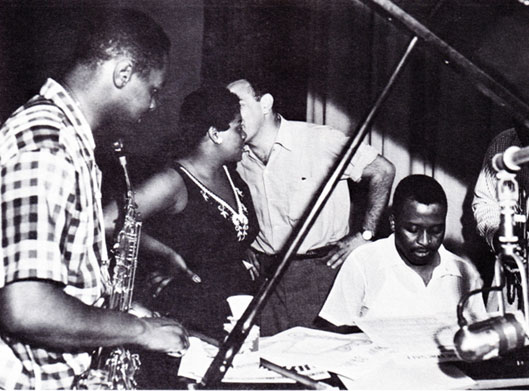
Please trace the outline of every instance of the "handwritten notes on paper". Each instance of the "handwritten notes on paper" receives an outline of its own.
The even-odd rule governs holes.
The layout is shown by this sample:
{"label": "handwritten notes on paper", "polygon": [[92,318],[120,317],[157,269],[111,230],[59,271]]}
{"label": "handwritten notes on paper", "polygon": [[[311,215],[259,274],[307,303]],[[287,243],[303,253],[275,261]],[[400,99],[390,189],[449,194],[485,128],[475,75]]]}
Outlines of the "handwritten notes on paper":
{"label": "handwritten notes on paper", "polygon": [[386,361],[370,372],[366,374],[359,379],[352,380],[346,377],[339,376],[341,381],[348,390],[434,390],[465,389],[470,387],[476,383],[456,367],[449,364],[440,364],[430,360],[413,362],[407,361],[400,361],[389,356]]}

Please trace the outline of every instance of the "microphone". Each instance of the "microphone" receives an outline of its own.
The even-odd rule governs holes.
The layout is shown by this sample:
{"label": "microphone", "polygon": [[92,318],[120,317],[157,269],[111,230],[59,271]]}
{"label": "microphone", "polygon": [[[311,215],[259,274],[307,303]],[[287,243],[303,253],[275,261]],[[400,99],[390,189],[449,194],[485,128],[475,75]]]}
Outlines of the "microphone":
{"label": "microphone", "polygon": [[[500,233],[501,251],[496,258],[495,271],[500,284],[496,286],[474,290],[463,295],[457,306],[457,317],[460,328],[454,336],[454,344],[458,357],[465,361],[476,361],[485,360],[503,355],[508,352],[523,347],[527,334],[526,327],[529,327],[529,290],[524,260],[515,250],[518,238],[513,231],[515,216],[515,209],[518,193],[518,183],[513,177],[520,168],[519,164],[529,161],[529,149],[511,146],[502,153],[495,155],[492,162],[494,168],[498,173],[498,197],[501,210],[500,217]],[[487,291],[499,291],[501,315],[489,318],[469,325],[464,316],[463,310],[470,297]],[[521,282],[524,313],[518,312],[516,314],[504,313],[503,299],[503,290],[506,285],[504,273],[509,269],[504,269],[506,261],[512,261],[516,264]]]}
{"label": "microphone", "polygon": [[454,337],[454,343],[457,354],[463,361],[480,361],[500,356],[512,350],[520,348],[524,346],[525,332],[523,325],[517,320],[514,314],[509,313],[501,316],[494,317],[472,324],[464,326],[457,331]]}
{"label": "microphone", "polygon": [[504,170],[513,173],[520,171],[520,164],[529,162],[529,147],[522,148],[515,146],[509,146],[503,153],[499,153],[494,156],[492,160],[492,165],[495,170],[498,171]]}
{"label": "microphone", "polygon": [[[501,308],[501,315],[492,317],[469,325],[463,314],[465,305],[471,296],[483,292],[499,291],[503,299],[503,289],[505,286],[505,282],[502,278],[501,285],[474,290],[467,293],[460,300],[457,307],[457,316],[460,329],[454,334],[454,346],[458,357],[463,361],[472,362],[486,360],[503,355],[508,352],[523,347],[527,334],[524,321],[526,318],[523,313],[519,311],[515,313],[504,313],[502,305]],[[496,262],[496,269],[499,270],[501,262],[499,257]],[[524,288],[524,293],[528,290]]]}

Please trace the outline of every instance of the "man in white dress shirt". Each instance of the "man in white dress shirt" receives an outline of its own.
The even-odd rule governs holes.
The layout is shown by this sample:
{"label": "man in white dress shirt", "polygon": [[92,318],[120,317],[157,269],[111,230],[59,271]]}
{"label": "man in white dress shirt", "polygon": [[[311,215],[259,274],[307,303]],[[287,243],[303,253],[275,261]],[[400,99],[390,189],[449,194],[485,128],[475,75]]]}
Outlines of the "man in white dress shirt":
{"label": "man in white dress shirt", "polygon": [[[280,261],[286,245],[295,228],[303,221],[303,216],[337,161],[349,140],[344,133],[328,126],[286,119],[275,111],[273,96],[265,86],[241,79],[228,84],[228,88],[239,97],[245,129],[247,149],[238,165],[237,170],[250,189],[260,228],[260,232],[252,245],[263,268],[263,275],[273,273]],[[394,166],[371,146],[362,144],[355,155],[295,254],[292,261],[261,312],[261,335],[272,335],[295,326],[311,327],[327,295],[339,267],[353,249],[373,239],[380,219],[386,208],[394,176]],[[350,229],[351,203],[348,181],[365,183],[367,187],[366,204],[360,232]]]}
{"label": "man in white dress shirt", "polygon": [[[337,326],[354,325],[355,319],[364,317],[377,318],[430,315],[437,313],[453,313],[456,317],[456,307],[463,294],[481,287],[482,282],[479,274],[472,264],[458,257],[444,248],[442,244],[445,232],[445,222],[447,210],[447,199],[442,187],[433,178],[423,175],[412,175],[403,179],[396,188],[393,203],[393,211],[390,222],[394,235],[362,246],[353,251],[343,265],[320,313],[321,317]],[[479,317],[485,312],[481,295],[473,295],[468,306],[471,317]]]}

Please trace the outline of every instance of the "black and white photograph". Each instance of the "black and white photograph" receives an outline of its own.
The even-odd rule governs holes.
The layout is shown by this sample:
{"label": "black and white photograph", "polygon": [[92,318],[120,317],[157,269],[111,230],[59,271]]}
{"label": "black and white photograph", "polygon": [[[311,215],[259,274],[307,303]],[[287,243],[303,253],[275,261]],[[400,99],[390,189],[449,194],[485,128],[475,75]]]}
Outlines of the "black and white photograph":
{"label": "black and white photograph", "polygon": [[0,0],[0,390],[120,389],[159,390],[368,390],[529,389],[529,0]]}

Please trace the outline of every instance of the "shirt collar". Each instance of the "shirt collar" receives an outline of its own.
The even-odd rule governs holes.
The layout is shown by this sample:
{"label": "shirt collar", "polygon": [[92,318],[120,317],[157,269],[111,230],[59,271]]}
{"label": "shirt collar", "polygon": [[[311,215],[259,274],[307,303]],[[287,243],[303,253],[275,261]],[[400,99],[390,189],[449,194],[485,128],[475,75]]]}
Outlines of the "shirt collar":
{"label": "shirt collar", "polygon": [[278,133],[276,137],[275,144],[279,144],[284,148],[290,151],[294,149],[297,144],[294,132],[292,132],[292,127],[288,125],[290,121],[286,120],[285,118],[278,114],[281,120],[279,130],[278,128]]}
{"label": "shirt collar", "polygon": [[[462,277],[461,271],[460,271],[455,262],[449,262],[454,256],[446,250],[442,244],[439,249],[440,259],[440,263],[434,270],[434,275],[439,276],[452,275]],[[407,266],[400,256],[396,247],[395,240],[395,235],[393,234],[388,238],[391,245],[391,251],[394,253],[393,256],[388,257],[388,262],[384,265],[389,268],[394,267],[407,267]]]}
{"label": "shirt collar", "polygon": [[92,152],[95,148],[95,143],[91,129],[89,124],[81,110],[78,104],[68,91],[60,84],[51,78],[48,78],[46,82],[42,87],[40,91],[40,95],[47,99],[51,100],[55,104],[62,110],[70,121],[75,127],[86,145]]}
{"label": "shirt collar", "polygon": [[[457,262],[453,261],[454,255],[446,250],[442,244],[439,250],[441,261],[441,263],[436,269],[441,276],[446,275],[452,275],[456,276],[463,277],[461,270],[457,266]],[[448,261],[452,259],[452,262]]]}
{"label": "shirt collar", "polygon": [[[285,118],[278,114],[281,119],[280,125],[273,145],[279,145],[288,150],[288,151],[292,151],[297,144],[296,142],[294,133],[291,131],[291,127],[287,124],[291,121],[287,121]],[[250,146],[246,144],[243,148],[243,153],[253,160],[260,161],[255,154]]]}

